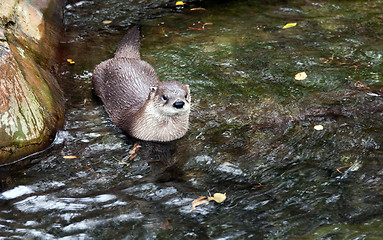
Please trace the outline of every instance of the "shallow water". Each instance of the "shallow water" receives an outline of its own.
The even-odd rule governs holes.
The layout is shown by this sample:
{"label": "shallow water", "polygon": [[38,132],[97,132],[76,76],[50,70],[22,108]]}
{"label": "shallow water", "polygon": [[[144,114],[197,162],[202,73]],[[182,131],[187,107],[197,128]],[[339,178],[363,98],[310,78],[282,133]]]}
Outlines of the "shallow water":
{"label": "shallow water", "polygon": [[[65,9],[65,33],[60,52],[60,81],[67,98],[66,124],[49,150],[31,157],[36,164],[20,170],[2,174],[0,201],[0,238],[13,239],[379,239],[383,233],[382,115],[383,111],[382,87],[383,1],[225,1],[195,2],[178,9],[166,1],[96,1],[69,1]],[[129,160],[129,151],[137,141],[126,136],[111,123],[102,106],[92,93],[91,73],[96,64],[113,56],[117,43],[137,19],[143,20],[142,58],[151,63],[162,80],[175,80],[191,85],[193,108],[189,133],[183,139],[167,144],[139,143],[141,147],[133,160]],[[226,193],[227,199],[219,204],[212,201],[191,211],[193,200],[217,192]],[[308,77],[300,82],[294,79],[295,73],[306,72]],[[296,27],[281,30],[285,23],[296,22]],[[74,66],[67,63],[66,58],[75,60]],[[323,130],[314,130],[315,125],[323,125]],[[203,6],[206,10],[188,10]],[[63,156],[77,156],[71,160]]]}

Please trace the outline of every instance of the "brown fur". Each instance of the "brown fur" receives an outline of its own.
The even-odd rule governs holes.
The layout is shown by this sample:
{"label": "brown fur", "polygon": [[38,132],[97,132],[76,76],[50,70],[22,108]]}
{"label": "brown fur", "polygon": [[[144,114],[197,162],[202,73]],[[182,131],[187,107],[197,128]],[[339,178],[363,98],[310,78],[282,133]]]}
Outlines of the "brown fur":
{"label": "brown fur", "polygon": [[174,81],[166,82],[159,81],[157,75],[152,67],[146,62],[140,59],[139,49],[140,47],[140,34],[139,27],[135,26],[127,33],[120,43],[115,54],[114,58],[105,61],[96,66],[93,72],[93,81],[95,92],[101,99],[107,112],[111,118],[113,123],[130,135],[139,139],[149,141],[171,141],[180,138],[186,134],[188,127],[191,100],[189,86]]}

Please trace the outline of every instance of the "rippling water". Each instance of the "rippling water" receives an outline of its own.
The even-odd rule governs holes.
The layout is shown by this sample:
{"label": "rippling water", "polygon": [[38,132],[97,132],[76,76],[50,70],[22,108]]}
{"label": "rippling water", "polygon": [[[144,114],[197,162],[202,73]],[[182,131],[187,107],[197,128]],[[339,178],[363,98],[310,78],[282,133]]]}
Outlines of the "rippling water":
{"label": "rippling water", "polygon": [[[383,2],[379,0],[363,1],[197,1],[178,8],[168,1],[95,1],[68,1],[65,10],[65,35],[61,43],[60,59],[61,65],[60,81],[67,98],[66,124],[49,150],[31,157],[32,166],[12,172],[1,172],[0,213],[0,238],[9,239],[380,239],[383,233],[383,176],[382,125],[383,101],[382,96]],[[153,65],[162,80],[175,80],[191,85],[193,103],[190,131],[184,139],[166,144],[137,142],[141,145],[135,158],[129,161],[129,151],[137,141],[125,135],[111,123],[102,106],[92,93],[91,73],[96,64],[112,56],[119,41],[129,28],[140,18],[143,26],[142,57]],[[227,199],[221,203],[200,204],[191,212],[193,200],[217,192],[226,193]],[[299,82],[293,78],[298,72],[307,72],[308,78]],[[280,29],[287,23],[296,22],[298,26],[288,29]],[[66,61],[67,57],[77,62],[70,66]],[[323,125],[323,130],[314,130],[315,125]],[[189,10],[199,6],[206,10]]]}

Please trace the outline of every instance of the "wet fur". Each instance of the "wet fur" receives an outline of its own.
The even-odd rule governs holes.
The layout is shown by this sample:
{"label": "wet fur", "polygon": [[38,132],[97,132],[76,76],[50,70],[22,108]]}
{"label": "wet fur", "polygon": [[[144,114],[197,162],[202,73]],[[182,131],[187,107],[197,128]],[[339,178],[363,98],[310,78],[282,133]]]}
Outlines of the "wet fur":
{"label": "wet fur", "polygon": [[165,105],[162,106],[159,98],[164,91],[169,95],[179,98],[183,94],[185,96],[186,107],[190,107],[190,91],[188,86],[177,82],[160,82],[154,69],[146,62],[140,59],[140,31],[139,26],[135,26],[126,34],[118,46],[114,58],[105,61],[96,66],[93,72],[93,81],[95,92],[101,99],[107,112],[111,118],[114,124],[132,136],[142,140],[153,141],[171,141],[182,137],[187,131],[188,127],[189,111],[181,109],[179,114],[168,116],[166,111],[157,111],[162,109]]}

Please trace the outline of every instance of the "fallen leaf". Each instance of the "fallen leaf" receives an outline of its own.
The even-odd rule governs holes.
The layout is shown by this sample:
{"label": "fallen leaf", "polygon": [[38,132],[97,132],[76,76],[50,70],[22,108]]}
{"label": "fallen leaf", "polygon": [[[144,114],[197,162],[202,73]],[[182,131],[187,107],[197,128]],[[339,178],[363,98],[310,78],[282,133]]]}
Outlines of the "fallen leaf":
{"label": "fallen leaf", "polygon": [[282,29],[292,28],[290,27],[294,27],[298,24],[296,23],[290,23],[286,24],[283,28],[282,26]]}
{"label": "fallen leaf", "polygon": [[71,64],[76,64],[74,63],[76,62],[71,59],[67,59],[67,62]]}
{"label": "fallen leaf", "polygon": [[130,160],[130,161],[134,159],[137,155],[137,152],[141,147],[142,146],[137,143],[135,143],[133,147],[129,152],[129,156],[128,160]]}
{"label": "fallen leaf", "polygon": [[112,21],[110,20],[106,20],[102,22],[102,23],[106,25],[112,23]]}
{"label": "fallen leaf", "polygon": [[301,73],[297,73],[295,76],[295,80],[299,80],[299,81],[303,80],[307,78],[307,74],[304,72],[299,72]]}
{"label": "fallen leaf", "polygon": [[131,155],[136,154],[136,153],[141,147],[142,146],[137,143],[135,143],[132,148],[133,149],[129,150],[129,154]]}
{"label": "fallen leaf", "polygon": [[73,155],[69,155],[67,156],[63,156],[64,159],[75,159],[78,157]]}
{"label": "fallen leaf", "polygon": [[315,125],[314,128],[315,130],[320,131],[324,129],[323,125]]}
{"label": "fallen leaf", "polygon": [[209,202],[211,200],[217,201],[215,202],[219,203],[222,203],[226,198],[226,193],[222,194],[223,193],[214,193],[213,197],[208,197]]}
{"label": "fallen leaf", "polygon": [[181,6],[187,4],[182,1],[177,1],[176,4],[176,6]]}
{"label": "fallen leaf", "polygon": [[191,8],[190,11],[196,11],[200,10],[203,11],[207,11],[207,9],[199,7],[197,8]]}
{"label": "fallen leaf", "polygon": [[346,168],[350,167],[348,164],[347,166],[343,166],[336,169],[336,172],[337,170],[340,174],[344,175],[344,174],[341,170],[342,168]]}
{"label": "fallen leaf", "polygon": [[195,199],[192,203],[192,207],[190,211],[192,211],[196,209],[196,207],[202,204],[208,204],[209,202],[209,201],[206,196],[200,196],[199,198]]}
{"label": "fallen leaf", "polygon": [[202,27],[203,31],[204,30],[206,25],[213,25],[213,23],[204,23]]}
{"label": "fallen leaf", "polygon": [[188,27],[188,29],[194,30],[203,31],[203,29],[201,28]]}

